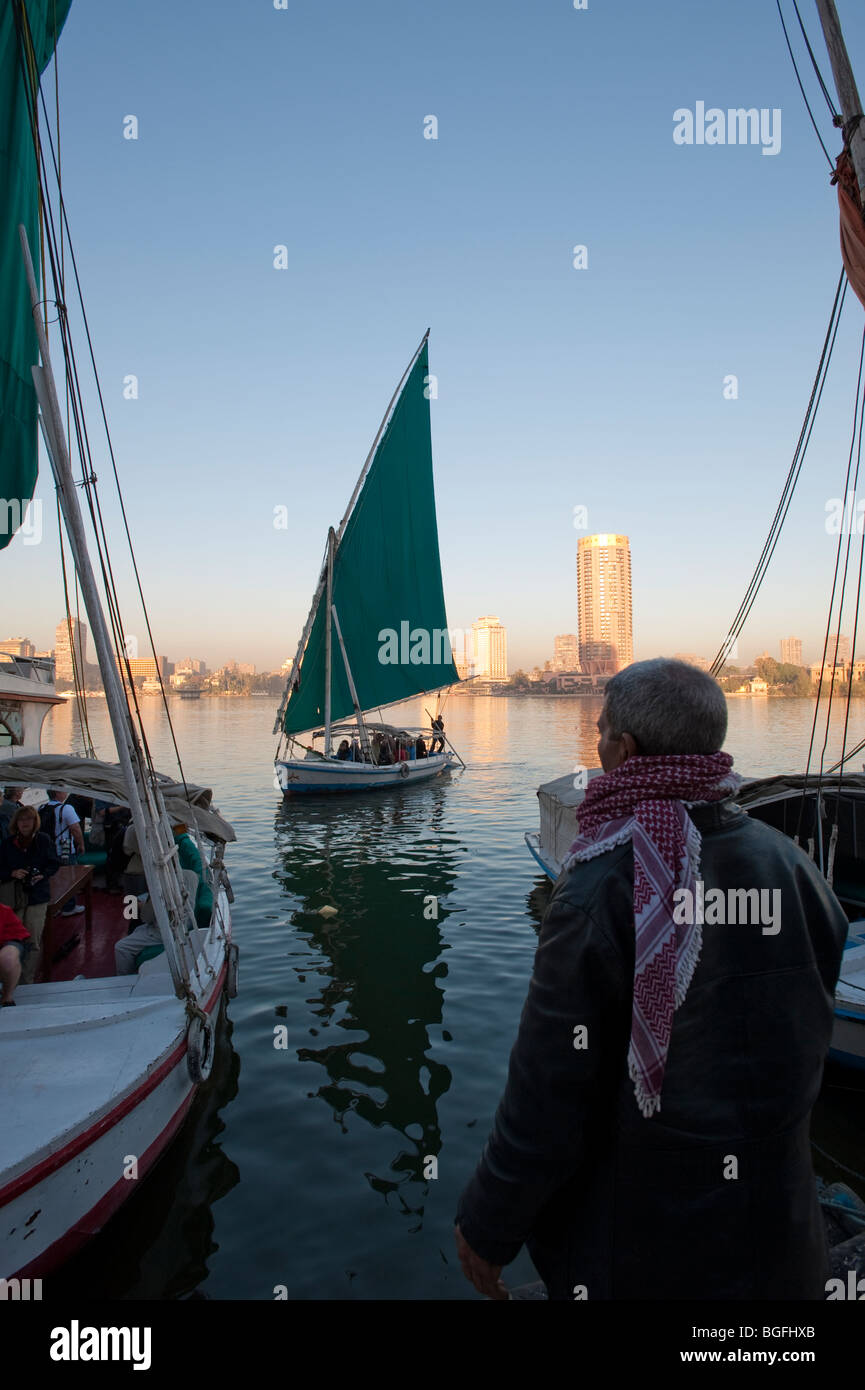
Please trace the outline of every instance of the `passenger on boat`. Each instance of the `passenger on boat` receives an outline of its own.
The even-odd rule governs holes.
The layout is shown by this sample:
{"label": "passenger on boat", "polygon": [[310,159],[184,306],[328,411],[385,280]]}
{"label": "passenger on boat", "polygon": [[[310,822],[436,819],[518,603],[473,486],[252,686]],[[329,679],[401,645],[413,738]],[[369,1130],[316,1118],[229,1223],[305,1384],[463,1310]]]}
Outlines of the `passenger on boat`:
{"label": "passenger on boat", "polygon": [[14,994],[22,973],[22,962],[26,957],[30,940],[29,933],[13,910],[0,902],[0,983],[4,987],[0,1007],[15,1006]]}
{"label": "passenger on boat", "polygon": [[443,752],[445,747],[444,736],[444,725],[442,715],[437,715],[431,722],[431,726],[436,732],[433,737],[430,749],[430,756],[439,751]]}
{"label": "passenger on boat", "polygon": [[0,901],[15,912],[22,919],[31,939],[31,948],[23,966],[23,984],[33,983],[41,961],[41,944],[50,896],[50,880],[61,865],[50,837],[40,829],[40,819],[35,807],[21,805],[12,818],[9,837],[0,845]]}
{"label": "passenger on boat", "polygon": [[6,839],[9,833],[9,826],[12,818],[17,810],[20,803],[24,788],[11,786],[5,788],[5,793],[0,805],[0,844]]}
{"label": "passenger on boat", "polygon": [[379,765],[391,765],[394,761],[390,740],[388,735],[381,733],[376,734],[378,755],[376,760]]}
{"label": "passenger on boat", "polygon": [[356,738],[352,740],[350,753],[351,755],[351,760],[358,763],[364,761],[361,748],[359,741]]}
{"label": "passenger on boat", "polygon": [[659,659],[631,664],[608,682],[598,728],[602,775],[591,780],[577,812],[579,830],[544,917],[529,990],[492,1134],[457,1208],[456,1240],[463,1271],[478,1291],[494,1299],[508,1298],[499,1274],[525,1244],[553,1299],[825,1300],[826,1244],[809,1147],[810,1112],[818,1095],[833,1026],[834,993],[848,929],[847,917],[816,864],[784,834],[748,816],[733,800],[739,780],[723,747],[727,726],[726,698],[710,675],[682,662]]}
{"label": "passenger on boat", "polygon": [[347,739],[343,739],[341,742],[337,751],[337,758],[342,761],[351,760],[351,748]]}
{"label": "passenger on boat", "polygon": [[[154,954],[159,953],[152,948],[162,948],[161,936],[153,916],[153,909],[148,896],[144,893],[141,905],[141,919],[130,933],[115,944],[115,965],[117,975],[134,974],[138,968],[140,955],[146,950]],[[191,836],[185,823],[177,822],[172,827],[174,838],[178,848],[178,862],[181,869],[194,872],[198,880],[194,909],[196,924],[205,928],[209,925],[213,907],[213,893],[206,877],[200,853]]]}
{"label": "passenger on boat", "polygon": [[404,742],[401,738],[397,738],[397,761],[401,762],[408,761],[408,751]]}
{"label": "passenger on boat", "polygon": [[422,735],[419,735],[416,740],[415,745],[415,753],[417,759],[427,758],[427,749],[425,741]]}
{"label": "passenger on boat", "polygon": [[[61,789],[52,788],[48,790],[49,801],[39,808],[39,815],[43,830],[53,836],[58,857],[61,865],[73,865],[77,863],[77,856],[84,851],[85,847],[79,816],[67,799],[67,793]],[[66,903],[61,916],[71,916],[82,913],[86,909],[73,898]]]}

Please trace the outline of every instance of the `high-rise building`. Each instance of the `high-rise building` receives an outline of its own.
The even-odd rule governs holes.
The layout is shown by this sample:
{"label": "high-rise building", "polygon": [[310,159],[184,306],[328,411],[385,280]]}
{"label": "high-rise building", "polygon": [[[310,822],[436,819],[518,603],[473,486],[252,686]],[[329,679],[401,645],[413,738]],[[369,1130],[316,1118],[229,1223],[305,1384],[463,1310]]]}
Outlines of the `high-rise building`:
{"label": "high-rise building", "polygon": [[73,667],[73,654],[79,677],[83,682],[86,671],[87,626],[76,618],[62,620],[57,626],[55,633],[55,673],[58,680],[73,681],[75,673]]}
{"label": "high-rise building", "polygon": [[708,671],[710,667],[710,663],[708,659],[697,654],[684,652],[674,652],[673,659],[678,660],[702,670]]}
{"label": "high-rise building", "polygon": [[480,618],[473,624],[472,631],[473,665],[475,675],[487,680],[506,680],[508,676],[507,659],[507,641],[506,630],[500,622],[497,616],[488,615]]}
{"label": "high-rise building", "polygon": [[597,534],[578,539],[577,586],[580,664],[584,672],[595,674],[612,674],[633,662],[631,564],[628,536],[615,534]]}
{"label": "high-rise building", "polygon": [[202,676],[207,674],[207,667],[205,661],[199,659],[189,658],[184,658],[174,664],[174,674],[179,675],[193,675]]}
{"label": "high-rise building", "polygon": [[129,658],[117,663],[120,670],[125,673],[128,666],[132,679],[136,685],[141,683],[145,680],[156,680],[161,677],[164,685],[169,679],[168,664],[164,656],[158,655],[155,660],[152,656],[147,658]]}
{"label": "high-rise building", "polygon": [[576,634],[564,634],[554,636],[554,649],[553,670],[559,672],[577,672],[579,668],[579,646]]}
{"label": "high-rise building", "polygon": [[802,640],[796,637],[790,637],[780,640],[780,659],[782,664],[792,664],[798,666],[802,666]]}
{"label": "high-rise building", "polygon": [[0,641],[0,653],[15,656],[33,658],[36,654],[36,649],[34,645],[29,639],[21,637],[13,637]]}
{"label": "high-rise building", "polygon": [[[851,653],[851,646],[850,639],[842,634],[835,633],[829,635],[826,656],[827,664],[831,665],[834,659],[839,666],[849,664]],[[835,654],[836,639],[837,641],[837,658]]]}

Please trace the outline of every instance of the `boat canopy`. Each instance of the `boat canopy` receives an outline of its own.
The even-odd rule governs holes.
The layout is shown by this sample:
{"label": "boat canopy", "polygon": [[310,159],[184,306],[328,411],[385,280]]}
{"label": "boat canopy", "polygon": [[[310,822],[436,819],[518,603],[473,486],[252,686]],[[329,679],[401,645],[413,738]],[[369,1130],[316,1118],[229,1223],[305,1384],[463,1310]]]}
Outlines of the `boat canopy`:
{"label": "boat canopy", "polygon": [[801,795],[803,791],[814,796],[819,790],[823,796],[836,794],[839,790],[843,793],[865,795],[865,773],[846,772],[839,778],[836,772],[824,773],[821,779],[813,772],[807,776],[803,773],[774,775],[762,778],[747,779],[740,788],[736,796],[737,802],[746,809],[767,802]]}
{"label": "boat canopy", "polygon": [[[37,402],[30,367],[38,358],[38,347],[18,230],[23,223],[31,247],[38,247],[40,239],[37,168],[17,28],[18,21],[24,22],[24,6],[8,1],[0,7],[0,207],[3,211],[0,232],[0,357],[0,497],[7,509],[15,505],[15,513],[0,532],[0,550],[8,546],[21,523],[22,514],[33,495],[37,477]],[[49,63],[72,0],[27,0],[25,47],[39,75]]]}
{"label": "boat canopy", "polygon": [[[40,755],[0,760],[0,785],[57,787],[70,792],[125,806],[130,805],[121,766],[92,759],[51,754]],[[212,840],[230,842],[236,839],[232,826],[210,807],[213,791],[188,782],[184,785],[165,775],[157,773],[156,777],[169,818],[174,822],[192,822],[198,830]]]}
{"label": "boat canopy", "polygon": [[[425,340],[381,439],[355,505],[335,549],[331,595],[362,712],[459,682],[450,647],[442,583],[434,494],[428,387],[428,352]],[[282,725],[288,735],[317,728],[325,718],[326,624],[326,591],[322,592]],[[335,722],[355,711],[335,628],[332,643],[331,716]]]}

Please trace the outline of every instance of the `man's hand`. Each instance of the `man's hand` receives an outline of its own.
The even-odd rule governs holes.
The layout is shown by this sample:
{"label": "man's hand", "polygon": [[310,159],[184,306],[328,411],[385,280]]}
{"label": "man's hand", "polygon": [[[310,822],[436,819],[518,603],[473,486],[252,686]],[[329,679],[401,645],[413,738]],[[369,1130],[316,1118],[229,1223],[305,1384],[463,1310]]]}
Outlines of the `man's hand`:
{"label": "man's hand", "polygon": [[454,1228],[458,1256],[465,1276],[482,1295],[495,1301],[508,1300],[509,1296],[508,1291],[500,1278],[502,1266],[493,1265],[478,1255],[469,1245],[463,1236],[458,1225]]}

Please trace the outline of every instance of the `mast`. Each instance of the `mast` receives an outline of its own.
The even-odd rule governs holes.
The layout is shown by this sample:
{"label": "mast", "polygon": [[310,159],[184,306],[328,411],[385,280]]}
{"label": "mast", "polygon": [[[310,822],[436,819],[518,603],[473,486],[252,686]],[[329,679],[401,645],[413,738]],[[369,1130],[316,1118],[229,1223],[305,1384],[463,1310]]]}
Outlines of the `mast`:
{"label": "mast", "polygon": [[346,675],[358,725],[361,744],[365,753],[369,756],[370,752],[369,738],[364,721],[355,684],[349,663],[336,608],[331,604],[331,610],[343,659]]}
{"label": "mast", "polygon": [[178,854],[157,787],[150,787],[144,775],[141,754],[114,659],[113,650],[89,556],[85,532],[67,448],[26,230],[21,224],[19,230],[42,365],[31,368],[40,408],[42,429],[57,488],[57,494],[84,599],[105,690],[107,705],[147,884],[161,890],[150,894],[156,921],[166,953],[176,994],[182,998],[189,990],[190,965],[197,975],[194,959],[174,931],[183,931],[184,909],[179,872],[172,873],[169,864]]}
{"label": "mast", "polygon": [[325,619],[326,623],[325,694],[325,733],[324,756],[329,758],[331,751],[332,668],[332,598],[334,546],[334,531],[331,526],[328,533],[327,581],[326,612]]}
{"label": "mast", "polygon": [[849,146],[860,194],[860,202],[865,203],[865,121],[862,114],[862,106],[834,0],[815,0],[833,72],[837,94],[843,117],[845,139]]}

